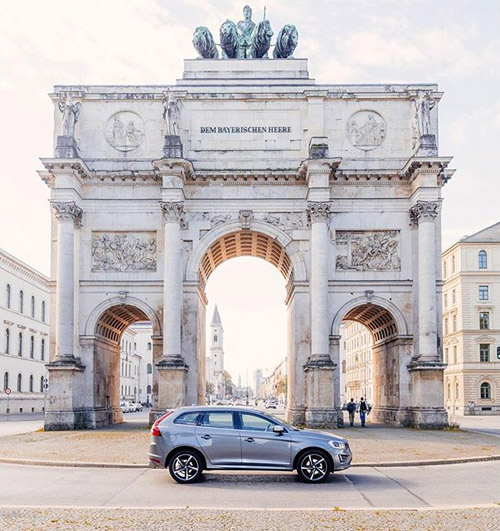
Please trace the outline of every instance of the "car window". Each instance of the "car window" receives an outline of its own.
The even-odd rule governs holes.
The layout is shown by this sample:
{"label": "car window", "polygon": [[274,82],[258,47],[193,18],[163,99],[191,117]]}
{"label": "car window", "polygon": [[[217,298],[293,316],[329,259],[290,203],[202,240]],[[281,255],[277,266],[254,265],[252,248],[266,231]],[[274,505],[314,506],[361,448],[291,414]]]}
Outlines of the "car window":
{"label": "car window", "polygon": [[259,416],[247,413],[242,413],[241,416],[242,429],[246,430],[257,431],[272,431],[275,423],[269,419],[264,418]]}
{"label": "car window", "polygon": [[174,424],[196,425],[200,414],[199,412],[188,412],[183,414],[182,414],[174,420]]}
{"label": "car window", "polygon": [[233,412],[215,412],[206,412],[203,418],[202,423],[204,426],[208,426],[218,428],[234,429],[233,418]]}

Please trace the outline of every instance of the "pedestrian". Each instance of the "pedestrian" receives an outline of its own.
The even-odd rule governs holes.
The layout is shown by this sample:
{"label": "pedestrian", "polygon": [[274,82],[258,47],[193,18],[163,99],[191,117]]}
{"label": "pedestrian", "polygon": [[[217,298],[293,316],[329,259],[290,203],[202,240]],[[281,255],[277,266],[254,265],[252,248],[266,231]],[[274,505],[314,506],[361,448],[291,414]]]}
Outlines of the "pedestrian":
{"label": "pedestrian", "polygon": [[363,397],[361,397],[360,402],[359,410],[361,423],[361,427],[365,427],[366,415],[368,411],[368,407],[366,402]]}
{"label": "pedestrian", "polygon": [[352,397],[350,401],[347,405],[347,410],[349,414],[349,418],[350,426],[354,426],[354,420],[356,408],[356,403],[355,403],[353,398]]}

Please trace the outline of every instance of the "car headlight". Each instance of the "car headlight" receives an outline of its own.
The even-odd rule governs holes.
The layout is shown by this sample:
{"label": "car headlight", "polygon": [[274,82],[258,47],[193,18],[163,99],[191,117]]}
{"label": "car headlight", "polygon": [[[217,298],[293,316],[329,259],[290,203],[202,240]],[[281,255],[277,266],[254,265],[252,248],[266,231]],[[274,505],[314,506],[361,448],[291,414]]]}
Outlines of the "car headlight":
{"label": "car headlight", "polygon": [[329,440],[328,443],[330,446],[336,449],[345,449],[347,445],[343,442],[335,440]]}

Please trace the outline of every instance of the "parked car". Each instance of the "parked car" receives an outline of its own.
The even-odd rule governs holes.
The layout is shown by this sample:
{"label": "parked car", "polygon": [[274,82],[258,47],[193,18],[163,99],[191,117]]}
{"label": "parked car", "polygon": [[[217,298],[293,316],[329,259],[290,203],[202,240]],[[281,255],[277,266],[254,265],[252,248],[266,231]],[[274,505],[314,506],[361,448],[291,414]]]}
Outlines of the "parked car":
{"label": "parked car", "polygon": [[143,407],[141,403],[140,402],[136,402],[135,404],[134,402],[135,411],[142,411],[143,409]]}
{"label": "parked car", "polygon": [[352,459],[352,454],[347,440],[329,433],[310,430],[299,430],[281,420],[253,408],[237,407],[193,406],[170,411],[155,421],[151,430],[151,442],[148,454],[150,466],[156,468],[168,468],[173,479],[179,483],[192,483],[199,480],[204,470],[218,469],[237,470],[296,470],[300,480],[310,483],[319,483],[327,480],[330,473],[350,468]]}
{"label": "parked car", "polygon": [[276,399],[270,399],[265,402],[265,408],[268,409],[277,409],[277,403]]}

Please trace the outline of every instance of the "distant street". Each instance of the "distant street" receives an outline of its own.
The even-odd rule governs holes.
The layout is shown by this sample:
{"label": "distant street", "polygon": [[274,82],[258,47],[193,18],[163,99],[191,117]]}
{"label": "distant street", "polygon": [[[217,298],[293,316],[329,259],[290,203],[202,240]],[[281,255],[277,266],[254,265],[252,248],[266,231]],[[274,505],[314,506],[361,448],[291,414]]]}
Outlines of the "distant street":
{"label": "distant street", "polygon": [[306,485],[298,482],[294,473],[245,472],[206,472],[204,481],[191,485],[178,485],[170,477],[168,471],[145,469],[116,469],[37,467],[14,465],[0,465],[0,506],[75,506],[136,507],[245,508],[362,508],[375,508],[379,507],[408,508],[453,507],[500,503],[500,462],[483,462],[481,463],[437,466],[381,468],[362,467],[335,474],[324,485]]}

